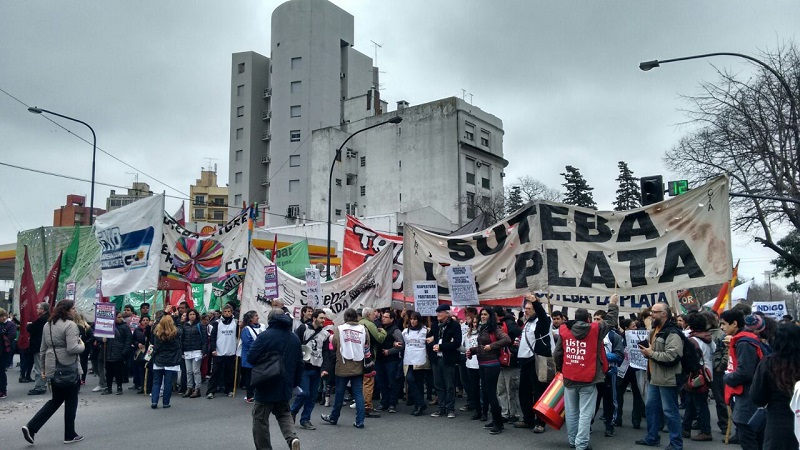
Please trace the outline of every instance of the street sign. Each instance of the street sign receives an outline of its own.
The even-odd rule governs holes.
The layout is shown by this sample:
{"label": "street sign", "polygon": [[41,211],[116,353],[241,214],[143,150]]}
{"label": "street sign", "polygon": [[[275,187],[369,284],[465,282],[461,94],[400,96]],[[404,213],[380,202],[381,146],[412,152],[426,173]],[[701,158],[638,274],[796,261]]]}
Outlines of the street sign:
{"label": "street sign", "polygon": [[677,196],[683,194],[689,190],[688,180],[678,180],[674,181],[668,181],[668,192],[670,197]]}

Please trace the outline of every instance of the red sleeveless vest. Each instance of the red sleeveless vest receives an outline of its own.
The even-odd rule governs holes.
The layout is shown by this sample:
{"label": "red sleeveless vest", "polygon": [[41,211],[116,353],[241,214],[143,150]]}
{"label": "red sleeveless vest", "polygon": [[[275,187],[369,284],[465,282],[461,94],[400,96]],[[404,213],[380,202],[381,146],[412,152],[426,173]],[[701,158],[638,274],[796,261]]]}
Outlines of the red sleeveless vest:
{"label": "red sleeveless vest", "polygon": [[564,356],[563,355],[562,373],[565,378],[572,381],[582,383],[590,383],[595,379],[597,368],[596,362],[599,357],[602,362],[603,373],[608,372],[608,364],[605,351],[601,350],[598,355],[599,324],[595,323],[591,323],[589,332],[583,341],[576,338],[566,324],[562,324],[559,330],[561,337],[561,343]]}

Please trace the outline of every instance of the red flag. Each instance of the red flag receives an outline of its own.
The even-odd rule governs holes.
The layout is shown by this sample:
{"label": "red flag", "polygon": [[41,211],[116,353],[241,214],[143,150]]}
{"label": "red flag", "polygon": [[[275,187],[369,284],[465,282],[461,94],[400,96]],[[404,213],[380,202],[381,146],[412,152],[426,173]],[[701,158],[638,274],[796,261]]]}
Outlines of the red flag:
{"label": "red flag", "polygon": [[57,298],[58,284],[61,268],[61,263],[63,250],[59,255],[49,272],[38,295],[39,302],[45,302],[51,305],[51,309],[55,305]]}
{"label": "red flag", "polygon": [[27,246],[25,246],[24,263],[21,279],[19,296],[20,302],[20,335],[18,343],[18,348],[25,351],[29,346],[30,337],[25,326],[36,319],[36,306],[38,299],[29,259]]}
{"label": "red flag", "polygon": [[185,227],[185,213],[184,204],[183,201],[180,207],[173,217],[179,225]]}
{"label": "red flag", "polygon": [[271,252],[271,257],[273,262],[275,262],[276,258],[277,246],[277,234],[274,235],[274,240]]}
{"label": "red flag", "polygon": [[737,278],[738,269],[739,261],[738,261],[732,272],[732,277],[730,281],[726,283],[724,283],[720,290],[716,300],[712,308],[715,311],[719,314],[724,311],[736,282]]}

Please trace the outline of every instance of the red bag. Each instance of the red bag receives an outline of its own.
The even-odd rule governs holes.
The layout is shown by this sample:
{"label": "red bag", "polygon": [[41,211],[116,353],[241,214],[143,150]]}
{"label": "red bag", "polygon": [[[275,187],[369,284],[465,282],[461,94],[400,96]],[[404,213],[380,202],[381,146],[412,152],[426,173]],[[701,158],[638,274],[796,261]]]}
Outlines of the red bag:
{"label": "red bag", "polygon": [[[499,360],[501,366],[506,367],[510,367],[511,357],[511,352],[507,346],[500,349]],[[497,342],[496,332],[491,334],[490,335],[490,339],[492,343]]]}

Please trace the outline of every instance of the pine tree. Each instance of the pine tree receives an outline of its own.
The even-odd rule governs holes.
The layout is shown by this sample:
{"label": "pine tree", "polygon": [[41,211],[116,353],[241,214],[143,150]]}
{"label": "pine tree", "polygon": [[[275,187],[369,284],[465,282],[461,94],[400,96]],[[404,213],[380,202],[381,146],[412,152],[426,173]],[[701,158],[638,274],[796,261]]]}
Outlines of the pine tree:
{"label": "pine tree", "polygon": [[620,172],[619,176],[616,180],[618,183],[618,188],[616,192],[616,200],[612,202],[615,206],[616,211],[635,209],[641,206],[640,202],[641,196],[640,188],[638,182],[638,178],[634,177],[626,162],[618,161],[618,167]]}
{"label": "pine tree", "polygon": [[563,202],[567,204],[593,209],[597,209],[592,192],[594,188],[590,187],[577,168],[567,165],[566,172],[561,174],[565,179],[565,183],[562,184],[566,189]]}
{"label": "pine tree", "polygon": [[506,201],[507,213],[510,214],[523,206],[524,203],[522,198],[520,186],[512,186],[509,192],[508,197]]}

